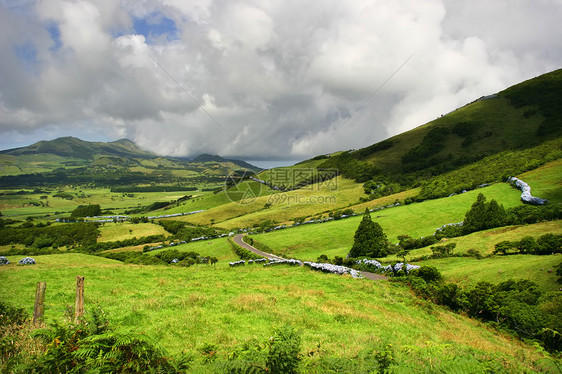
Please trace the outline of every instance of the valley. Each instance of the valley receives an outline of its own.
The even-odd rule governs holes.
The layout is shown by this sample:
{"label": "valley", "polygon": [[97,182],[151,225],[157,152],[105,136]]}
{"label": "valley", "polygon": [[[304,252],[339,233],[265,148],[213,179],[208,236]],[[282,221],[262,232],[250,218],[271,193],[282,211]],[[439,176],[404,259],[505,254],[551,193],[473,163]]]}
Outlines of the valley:
{"label": "valley", "polygon": [[[130,336],[141,336],[164,351],[162,365],[174,365],[176,372],[266,372],[276,339],[298,345],[296,355],[283,351],[284,358],[298,360],[299,372],[439,372],[558,373],[561,367],[562,306],[562,138],[560,132],[562,70],[558,70],[467,105],[418,128],[365,148],[318,156],[288,167],[263,170],[238,160],[206,155],[190,160],[163,157],[141,150],[133,142],[91,143],[71,137],[0,152],[0,254],[10,263],[0,266],[0,281],[3,286],[0,315],[20,307],[27,316],[33,316],[36,282],[47,282],[44,313],[45,326],[62,323],[73,311],[76,275],[85,276],[86,318],[103,318]],[[348,259],[359,225],[368,215],[386,234],[385,255],[371,259],[389,267],[404,262],[421,268],[408,273],[402,270],[384,272],[388,280],[371,280],[313,271],[305,266],[260,263],[231,240],[237,234],[258,249],[287,259],[328,263],[372,272],[377,269],[360,267],[363,256]],[[467,230],[469,212],[483,200],[496,203],[502,219],[481,229]],[[12,371],[16,364],[34,365],[25,347],[2,351],[1,368]],[[534,196],[548,200],[548,204],[534,206],[521,201],[521,191],[507,180],[514,176],[528,183]],[[34,258],[36,265],[17,265],[26,255]],[[53,353],[46,343],[37,349],[47,358]],[[12,339],[12,331],[5,330],[1,338]],[[481,213],[480,221],[492,221],[491,216]],[[241,260],[247,261],[241,266],[228,265]],[[71,322],[64,331],[74,331]]]}

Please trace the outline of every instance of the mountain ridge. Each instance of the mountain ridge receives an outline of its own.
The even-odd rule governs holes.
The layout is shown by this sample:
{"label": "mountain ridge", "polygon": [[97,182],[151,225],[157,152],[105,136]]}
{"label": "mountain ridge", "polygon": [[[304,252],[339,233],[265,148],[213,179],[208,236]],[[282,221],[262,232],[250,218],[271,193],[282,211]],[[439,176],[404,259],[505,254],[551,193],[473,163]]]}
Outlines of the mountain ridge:
{"label": "mountain ridge", "polygon": [[160,158],[172,160],[180,160],[194,163],[211,162],[215,162],[222,163],[229,162],[244,168],[257,171],[262,169],[242,160],[232,159],[226,159],[217,155],[202,154],[192,159],[177,157],[162,156],[152,152],[143,150],[135,143],[128,139],[124,138],[109,142],[92,142],[69,136],[56,138],[52,140],[45,140],[39,141],[28,146],[20,147],[4,150],[0,150],[0,155],[18,156],[29,155],[52,154],[57,156],[92,161],[96,158],[105,156],[118,157],[148,159],[156,159]]}

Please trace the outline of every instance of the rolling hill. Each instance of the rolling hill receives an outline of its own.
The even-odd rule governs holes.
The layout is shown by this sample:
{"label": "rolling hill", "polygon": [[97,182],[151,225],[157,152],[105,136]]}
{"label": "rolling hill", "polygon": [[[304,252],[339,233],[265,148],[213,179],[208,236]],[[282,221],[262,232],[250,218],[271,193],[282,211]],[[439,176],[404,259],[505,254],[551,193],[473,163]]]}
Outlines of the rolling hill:
{"label": "rolling hill", "polygon": [[165,157],[143,150],[130,140],[122,139],[112,142],[88,142],[72,137],[64,137],[49,141],[41,141],[29,146],[0,151],[0,187],[27,187],[48,184],[62,183],[108,185],[146,184],[159,183],[163,180],[168,184],[189,185],[224,184],[225,178],[239,170],[247,170],[258,173],[261,169],[241,160],[225,159],[219,156],[203,155],[192,160],[174,157]]}
{"label": "rolling hill", "polygon": [[[86,276],[86,308],[91,312],[98,303],[120,329],[135,329],[158,341],[174,358],[188,359],[192,372],[246,372],[237,359],[259,357],[275,338],[274,329],[291,326],[301,333],[300,372],[373,372],[384,359],[392,358],[390,372],[459,372],[554,373],[560,371],[560,349],[543,339],[551,335],[521,335],[520,330],[503,327],[504,317],[489,321],[408,287],[407,282],[423,282],[419,277],[402,276],[379,282],[311,271],[303,267],[247,265],[234,267],[228,264],[241,256],[225,237],[205,238],[198,233],[251,233],[248,239],[264,251],[303,260],[344,261],[366,208],[372,209],[371,218],[381,225],[391,244],[389,255],[378,259],[385,265],[400,262],[401,237],[431,238],[437,227],[461,221],[480,193],[509,209],[520,209],[524,214],[557,210],[558,216],[536,221],[529,220],[453,237],[435,238],[434,244],[413,247],[407,255],[408,263],[435,266],[448,284],[429,283],[426,291],[441,290],[443,298],[465,302],[480,282],[527,285],[538,305],[522,304],[518,294],[508,306],[509,316],[527,324],[546,318],[557,323],[538,326],[557,339],[561,330],[560,253],[513,252],[503,255],[494,253],[497,243],[562,234],[559,217],[562,198],[562,139],[559,128],[562,75],[560,70],[478,100],[418,128],[363,149],[318,156],[289,167],[261,171],[254,177],[218,191],[228,172],[240,172],[246,165],[217,156],[203,155],[193,160],[160,157],[144,152],[127,140],[100,144],[65,138],[0,153],[2,173],[11,167],[22,168],[0,178],[0,238],[5,239],[0,250],[12,264],[0,267],[5,292],[0,300],[31,312],[36,281],[48,281],[46,318],[59,321],[75,295],[74,282],[76,275]],[[107,215],[130,214],[130,222],[110,219],[102,223],[55,223],[81,205],[98,204]],[[504,182],[507,174],[528,182],[535,196],[550,199],[549,206],[531,207],[521,202],[521,191]],[[164,261],[157,257],[166,253],[171,257],[189,253],[217,259],[217,264]],[[447,257],[433,257],[433,245],[455,244],[454,253]],[[23,256],[34,255],[36,266],[15,265]],[[24,362],[32,357],[23,343],[19,359]],[[178,190],[173,187],[197,185],[207,188]],[[126,262],[95,256],[110,253]],[[157,205],[156,210],[137,209]]]}

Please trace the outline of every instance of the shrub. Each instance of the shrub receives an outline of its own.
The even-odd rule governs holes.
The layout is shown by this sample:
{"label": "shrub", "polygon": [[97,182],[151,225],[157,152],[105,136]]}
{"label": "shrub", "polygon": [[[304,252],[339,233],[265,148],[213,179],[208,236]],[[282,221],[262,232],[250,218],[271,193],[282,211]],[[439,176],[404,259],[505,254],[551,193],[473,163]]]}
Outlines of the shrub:
{"label": "shrub", "polygon": [[35,334],[46,344],[47,350],[44,354],[35,357],[34,361],[24,368],[24,372],[59,373],[69,372],[76,373],[86,372],[115,373],[178,372],[171,361],[159,346],[144,335],[128,331],[119,330],[110,325],[103,312],[99,310],[91,313],[81,324],[65,323],[55,321],[49,328],[38,330]]}
{"label": "shrub", "polygon": [[274,336],[269,339],[268,350],[268,354],[266,364],[268,371],[273,374],[297,373],[297,370],[302,357],[300,353],[301,345],[301,336],[295,329],[289,326],[285,326],[285,327],[275,330]]}
{"label": "shrub", "polygon": [[422,266],[418,269],[412,270],[410,273],[410,275],[424,279],[424,281],[428,283],[431,282],[440,282],[443,278],[442,274],[439,271],[436,267],[430,266]]}

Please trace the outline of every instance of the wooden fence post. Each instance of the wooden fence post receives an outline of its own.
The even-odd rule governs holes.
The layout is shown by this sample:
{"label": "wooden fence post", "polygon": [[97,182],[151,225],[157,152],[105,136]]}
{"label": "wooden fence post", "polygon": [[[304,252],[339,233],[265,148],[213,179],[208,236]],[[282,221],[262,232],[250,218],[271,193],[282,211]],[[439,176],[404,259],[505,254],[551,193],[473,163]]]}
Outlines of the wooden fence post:
{"label": "wooden fence post", "polygon": [[76,276],[76,290],[75,313],[75,323],[78,323],[80,319],[84,314],[84,277],[80,276]]}
{"label": "wooden fence post", "polygon": [[44,312],[44,305],[46,286],[46,282],[41,281],[37,283],[35,298],[34,310],[33,315],[33,325],[37,326],[42,323]]}

